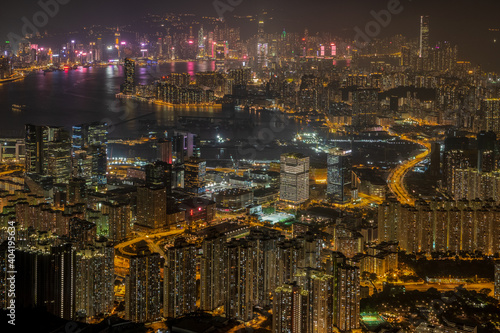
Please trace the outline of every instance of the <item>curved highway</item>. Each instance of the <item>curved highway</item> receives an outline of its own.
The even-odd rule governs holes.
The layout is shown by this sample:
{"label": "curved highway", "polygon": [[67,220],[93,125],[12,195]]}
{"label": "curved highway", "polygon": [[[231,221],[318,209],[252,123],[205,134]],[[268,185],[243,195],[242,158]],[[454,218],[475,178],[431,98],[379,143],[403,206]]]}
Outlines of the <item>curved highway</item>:
{"label": "curved highway", "polygon": [[416,165],[424,160],[429,154],[431,150],[431,144],[426,142],[413,140],[403,135],[401,138],[408,141],[418,144],[425,148],[425,152],[423,152],[412,158],[404,162],[400,165],[393,169],[389,175],[387,180],[388,186],[392,193],[394,193],[399,201],[404,204],[415,205],[415,200],[408,192],[404,183],[404,180],[408,172],[413,169]]}

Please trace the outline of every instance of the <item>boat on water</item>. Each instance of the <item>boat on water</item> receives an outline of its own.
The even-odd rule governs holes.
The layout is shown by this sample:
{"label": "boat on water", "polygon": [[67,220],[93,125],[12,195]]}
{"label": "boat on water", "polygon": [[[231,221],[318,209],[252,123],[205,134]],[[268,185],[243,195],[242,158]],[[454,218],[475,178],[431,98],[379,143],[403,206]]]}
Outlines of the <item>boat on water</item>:
{"label": "boat on water", "polygon": [[16,112],[20,112],[26,109],[28,107],[25,105],[13,104],[12,107],[12,111]]}

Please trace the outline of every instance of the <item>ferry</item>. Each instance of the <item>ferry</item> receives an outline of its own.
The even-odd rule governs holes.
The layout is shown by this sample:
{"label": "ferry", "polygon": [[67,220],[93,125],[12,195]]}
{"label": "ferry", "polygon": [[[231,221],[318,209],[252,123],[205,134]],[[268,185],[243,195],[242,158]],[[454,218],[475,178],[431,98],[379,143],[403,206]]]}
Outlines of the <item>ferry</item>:
{"label": "ferry", "polygon": [[26,109],[26,105],[22,105],[14,104],[12,106],[12,111],[17,112],[18,112],[22,111]]}

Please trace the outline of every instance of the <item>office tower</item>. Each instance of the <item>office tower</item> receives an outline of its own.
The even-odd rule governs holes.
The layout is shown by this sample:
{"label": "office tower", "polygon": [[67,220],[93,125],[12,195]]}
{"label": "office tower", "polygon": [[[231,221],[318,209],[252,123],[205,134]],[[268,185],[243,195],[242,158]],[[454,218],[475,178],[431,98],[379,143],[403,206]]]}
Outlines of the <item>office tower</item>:
{"label": "office tower", "polygon": [[484,99],[481,104],[481,109],[480,118],[482,121],[481,128],[485,131],[490,132],[488,131],[494,132],[497,136],[500,135],[500,99]]}
{"label": "office tower", "polygon": [[206,180],[206,161],[196,157],[191,157],[185,162],[184,179],[184,188],[190,192],[198,194],[205,192]]}
{"label": "office tower", "polygon": [[256,44],[257,60],[258,68],[262,68],[267,66],[268,44],[266,41],[264,31],[264,20],[260,19],[258,23],[257,46]]}
{"label": "office tower", "polygon": [[358,128],[366,128],[375,125],[379,102],[378,101],[378,90],[374,88],[360,88],[352,92],[352,125]]}
{"label": "office tower", "polygon": [[197,294],[196,283],[196,248],[194,244],[190,244],[183,238],[176,238],[174,245],[166,250],[166,259],[164,273],[164,317],[176,318],[195,311],[196,307]]}
{"label": "office tower", "polygon": [[94,246],[88,246],[78,251],[76,255],[75,310],[78,317],[83,317],[88,320],[100,314],[108,314],[112,311],[114,304],[114,249],[112,245],[107,243],[107,239],[103,238],[94,242]]}
{"label": "office tower", "polygon": [[125,319],[137,322],[146,322],[155,321],[160,318],[161,302],[161,280],[160,269],[163,264],[163,260],[158,253],[152,253],[146,248],[141,248],[137,254],[130,257],[130,264],[129,273],[125,279],[126,288],[125,293]]}
{"label": "office tower", "polygon": [[85,179],[85,182],[88,187],[92,186],[92,177],[93,165],[92,156],[87,153],[89,152],[82,150],[73,151],[72,160],[72,176],[75,178],[80,178]]}
{"label": "office tower", "polygon": [[226,269],[225,282],[225,304],[224,306],[226,318],[244,321],[250,321],[253,317],[253,309],[255,302],[253,298],[254,293],[253,291],[255,275],[254,265],[255,249],[244,239],[234,239],[225,245],[224,249],[225,253],[224,258],[224,264]]}
{"label": "office tower", "polygon": [[93,145],[107,145],[108,123],[94,122],[92,123],[76,125],[72,127],[72,147],[73,151],[85,149]]}
{"label": "office tower", "polygon": [[309,291],[305,290],[300,286],[295,283],[291,284],[285,284],[277,288],[276,289],[273,294],[273,314],[272,333],[308,333],[307,324],[309,320]]}
{"label": "office tower", "polygon": [[335,203],[343,204],[351,202],[352,167],[352,152],[349,150],[344,150],[339,148],[335,148],[330,150],[327,159],[327,195],[328,199]]}
{"label": "office tower", "polygon": [[32,247],[21,248],[16,251],[16,267],[17,271],[16,280],[16,303],[21,304],[26,307],[42,307],[48,312],[61,318],[69,320],[73,319],[75,312],[75,252],[71,244],[53,245],[46,243],[40,243]]}
{"label": "office tower", "polygon": [[88,150],[88,153],[91,158],[92,162],[92,167],[91,182],[92,186],[99,187],[105,186],[107,183],[107,151],[105,145],[91,145]]}
{"label": "office tower", "polygon": [[427,61],[429,49],[429,16],[421,16],[420,19],[420,34],[419,53],[419,57]]}
{"label": "office tower", "polygon": [[195,145],[195,135],[191,133],[185,132],[178,132],[176,131],[173,137],[173,152],[175,161],[173,162],[176,164],[184,164],[185,160],[191,157],[200,157],[197,153],[197,149]]}
{"label": "office tower", "polygon": [[224,262],[224,252],[225,236],[213,232],[203,239],[202,246],[203,254],[201,258],[200,267],[201,284],[200,289],[200,309],[207,311],[211,311],[224,304],[225,297],[224,290],[225,273]]}
{"label": "office tower", "polygon": [[161,186],[166,188],[167,194],[171,193],[172,181],[172,165],[165,162],[160,161],[156,161],[155,163],[149,164],[145,166],[146,182],[146,186]]}
{"label": "office tower", "polygon": [[72,127],[72,176],[86,179],[86,186],[101,187],[107,184],[107,151],[106,147],[107,143],[107,123],[94,122],[93,123],[77,125]]}
{"label": "office tower", "polygon": [[200,29],[198,33],[198,49],[197,58],[200,59],[201,59],[205,58],[205,39],[203,27],[200,27]]}
{"label": "office tower", "polygon": [[280,160],[280,199],[283,201],[293,205],[298,205],[303,203],[309,199],[309,157],[299,154],[290,153],[288,154],[282,154]]}
{"label": "office tower", "polygon": [[221,73],[225,72],[225,42],[223,41],[218,41],[215,48],[215,59],[216,71]]}
{"label": "office tower", "polygon": [[26,148],[25,167],[26,173],[35,173],[42,175],[54,176],[61,180],[69,179],[69,174],[70,164],[67,159],[70,154],[70,146],[69,133],[61,127],[43,126],[38,126],[27,124],[25,127],[26,132],[25,141]]}
{"label": "office tower", "polygon": [[494,284],[494,295],[499,301],[500,299],[500,262],[498,261],[496,261],[494,265],[494,273],[495,277]]}
{"label": "office tower", "polygon": [[130,95],[134,94],[135,90],[135,60],[129,58],[125,58],[124,62],[125,80],[125,81],[122,86],[122,93]]}
{"label": "office tower", "polygon": [[166,139],[159,139],[157,145],[157,159],[161,161],[170,164],[172,164],[173,152],[173,147],[172,140]]}
{"label": "office tower", "polygon": [[172,181],[173,179],[172,187],[175,188],[184,188],[184,177],[185,173],[184,166],[182,165],[175,165],[172,170]]}
{"label": "office tower", "polygon": [[167,192],[165,187],[159,186],[146,186],[137,188],[137,224],[148,227],[152,229],[158,229],[166,226]]}
{"label": "office tower", "polygon": [[47,175],[53,177],[53,181],[57,184],[62,183],[67,184],[70,178],[72,169],[71,168],[71,158],[70,145],[68,141],[64,141],[60,142],[48,142],[46,146],[47,148],[46,160],[47,162]]}
{"label": "office tower", "polygon": [[109,239],[113,241],[119,241],[124,239],[127,237],[131,227],[130,225],[131,221],[131,212],[130,205],[123,203],[111,202],[103,202],[101,208],[102,213],[109,216]]}

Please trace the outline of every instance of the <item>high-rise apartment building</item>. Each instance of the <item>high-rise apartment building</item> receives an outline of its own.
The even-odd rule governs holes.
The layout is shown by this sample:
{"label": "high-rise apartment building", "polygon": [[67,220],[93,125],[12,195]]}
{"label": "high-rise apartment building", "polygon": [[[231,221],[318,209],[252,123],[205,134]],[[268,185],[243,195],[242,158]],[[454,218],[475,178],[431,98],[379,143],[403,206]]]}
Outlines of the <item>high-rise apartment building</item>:
{"label": "high-rise apartment building", "polygon": [[285,284],[277,288],[276,289],[273,294],[273,316],[272,333],[301,333],[308,332],[307,328],[307,324],[309,320],[309,291],[305,290],[300,286],[296,284]]}
{"label": "high-rise apartment building", "polygon": [[107,243],[107,239],[104,238],[94,242],[94,246],[88,246],[76,252],[75,297],[75,309],[77,316],[88,320],[100,314],[110,314],[114,306],[114,283],[115,279],[114,272],[114,250],[113,246]]}
{"label": "high-rise apartment building", "polygon": [[130,264],[129,273],[125,279],[126,286],[125,293],[125,319],[137,322],[148,322],[160,319],[161,301],[161,280],[160,269],[163,264],[163,260],[158,253],[152,253],[147,249],[140,249],[138,253],[130,258]]}
{"label": "high-rise apartment building", "polygon": [[234,239],[225,245],[225,256],[224,254],[226,272],[225,279],[225,303],[224,307],[227,318],[245,321],[250,321],[253,317],[253,308],[256,304],[254,300],[254,282],[255,276],[254,259],[256,255],[255,250],[247,240],[243,239]]}
{"label": "high-rise apartment building", "polygon": [[201,258],[200,267],[201,284],[200,291],[200,307],[202,310],[211,311],[224,304],[225,296],[224,292],[225,284],[224,250],[225,236],[216,233],[212,233],[205,237],[202,243],[202,249],[203,253]]}
{"label": "high-rise apartment building", "polygon": [[16,252],[16,267],[17,271],[16,280],[16,301],[26,307],[40,307],[45,308],[47,312],[64,319],[73,320],[75,313],[75,299],[76,253],[71,243],[58,245],[47,243],[39,243],[34,247],[19,248]]}
{"label": "high-rise apartment building", "polygon": [[166,259],[164,273],[164,316],[175,318],[195,311],[196,307],[197,294],[196,283],[196,248],[194,244],[190,244],[183,238],[177,238],[173,247],[166,249]]}

